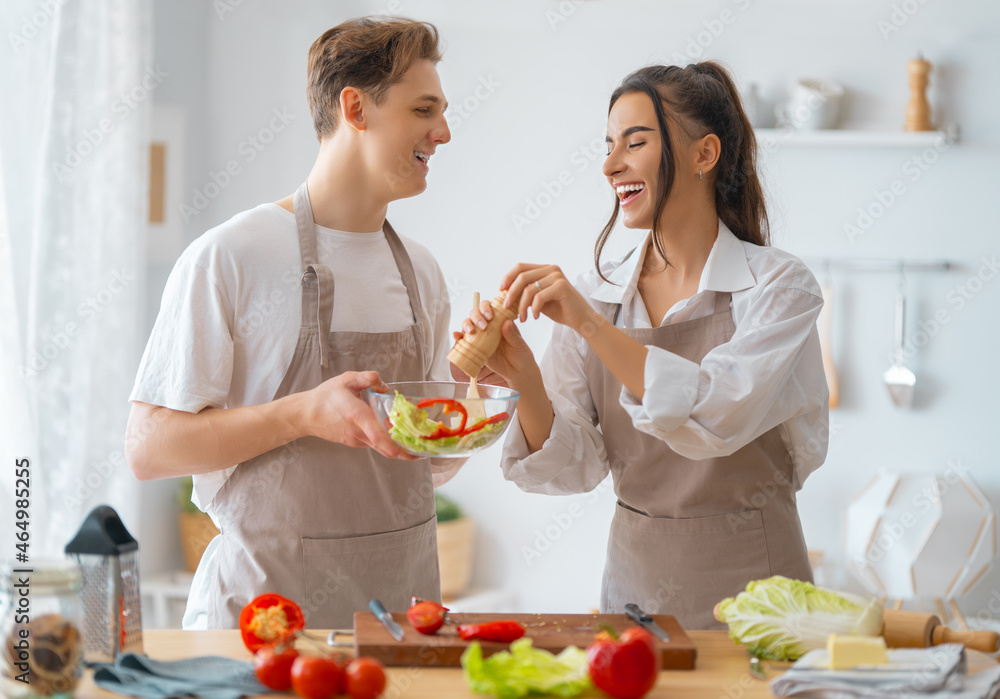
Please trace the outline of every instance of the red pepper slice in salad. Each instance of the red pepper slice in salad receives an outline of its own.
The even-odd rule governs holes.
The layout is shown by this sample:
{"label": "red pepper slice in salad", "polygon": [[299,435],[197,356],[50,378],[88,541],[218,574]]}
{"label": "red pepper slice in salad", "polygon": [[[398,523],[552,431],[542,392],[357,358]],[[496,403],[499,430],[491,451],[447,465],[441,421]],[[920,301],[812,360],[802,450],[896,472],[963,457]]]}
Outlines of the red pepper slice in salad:
{"label": "red pepper slice in salad", "polygon": [[275,593],[268,593],[257,597],[242,609],[239,620],[239,626],[244,644],[250,652],[254,653],[261,648],[278,645],[305,627],[305,620],[301,608],[294,602]]}
{"label": "red pepper slice in salad", "polygon": [[502,412],[493,416],[477,422],[464,430],[457,436],[464,436],[480,430],[488,425],[503,422],[509,419],[509,416],[507,412]]}
{"label": "red pepper slice in salad", "polygon": [[423,439],[430,440],[447,437],[460,436],[466,428],[468,414],[464,406],[459,402],[452,399],[436,398],[422,400],[416,404],[417,408],[422,409],[430,407],[437,404],[443,405],[443,409],[444,413],[459,413],[461,416],[461,422],[458,428],[452,429],[445,426],[442,422],[438,422],[438,427],[436,431],[430,435],[426,436],[422,436]]}

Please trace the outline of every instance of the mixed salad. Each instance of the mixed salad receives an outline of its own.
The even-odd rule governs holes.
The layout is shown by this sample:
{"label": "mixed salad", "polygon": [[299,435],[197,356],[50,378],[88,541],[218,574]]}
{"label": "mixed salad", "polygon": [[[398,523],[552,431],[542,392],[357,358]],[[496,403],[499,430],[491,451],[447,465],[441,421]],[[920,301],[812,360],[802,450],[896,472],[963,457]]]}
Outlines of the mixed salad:
{"label": "mixed salad", "polygon": [[[430,398],[413,403],[397,391],[389,416],[391,427],[388,434],[399,444],[410,451],[424,455],[451,455],[465,453],[487,445],[505,428],[510,416],[505,412],[468,424],[468,412],[459,400],[444,398]],[[439,405],[445,414],[454,414],[458,419],[458,426],[448,426],[444,422],[430,419],[427,409]]]}

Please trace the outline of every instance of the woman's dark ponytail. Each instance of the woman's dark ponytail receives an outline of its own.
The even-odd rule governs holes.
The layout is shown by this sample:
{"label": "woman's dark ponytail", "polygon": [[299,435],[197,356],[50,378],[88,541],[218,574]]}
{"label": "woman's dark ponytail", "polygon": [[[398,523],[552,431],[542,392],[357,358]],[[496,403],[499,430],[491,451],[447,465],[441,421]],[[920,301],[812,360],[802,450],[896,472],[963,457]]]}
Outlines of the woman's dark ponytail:
{"label": "woman's dark ponytail", "polygon": [[[743,108],[739,93],[729,73],[718,63],[707,61],[698,65],[698,71],[709,76],[722,85],[731,105],[732,119],[727,121],[729,142],[719,133],[724,153],[716,167],[716,207],[720,218],[738,238],[759,245],[770,245],[769,227],[763,190],[757,172],[757,144],[754,130]],[[724,152],[728,145],[730,153]]]}
{"label": "woman's dark ponytail", "polygon": [[[769,226],[763,191],[757,172],[757,145],[754,131],[742,106],[739,94],[732,79],[724,67],[716,62],[707,61],[682,68],[675,66],[650,66],[639,69],[625,78],[611,96],[609,113],[619,98],[627,93],[640,92],[647,94],[653,101],[660,131],[662,148],[659,180],[653,226],[654,231],[659,229],[660,214],[672,188],[674,172],[673,147],[665,124],[668,118],[681,123],[683,130],[699,137],[712,133],[720,137],[721,149],[719,159],[710,176],[714,179],[716,209],[721,220],[740,239],[761,246],[770,244]],[[615,224],[620,209],[616,196],[613,213],[595,243],[595,264],[602,279],[606,279],[600,271],[600,255]],[[654,235],[653,241],[659,253],[667,259],[658,235]]]}

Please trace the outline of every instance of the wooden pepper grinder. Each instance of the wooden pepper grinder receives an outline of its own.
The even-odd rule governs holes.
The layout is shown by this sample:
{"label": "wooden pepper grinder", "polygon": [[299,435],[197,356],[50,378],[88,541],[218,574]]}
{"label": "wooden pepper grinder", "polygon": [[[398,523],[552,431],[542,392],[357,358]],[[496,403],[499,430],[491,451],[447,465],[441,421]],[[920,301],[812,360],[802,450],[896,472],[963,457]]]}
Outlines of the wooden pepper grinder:
{"label": "wooden pepper grinder", "polygon": [[513,308],[504,308],[503,304],[506,297],[506,291],[502,291],[490,301],[493,311],[493,317],[488,323],[486,328],[482,330],[476,328],[470,333],[466,333],[464,337],[458,340],[448,355],[448,360],[471,377],[477,376],[490,356],[494,353],[501,339],[501,328],[505,320],[517,318],[517,311]]}
{"label": "wooden pepper grinder", "polygon": [[926,91],[929,81],[928,77],[932,67],[931,63],[927,61],[918,52],[918,58],[908,61],[907,68],[909,75],[910,98],[906,110],[905,131],[911,132],[920,131],[934,131],[930,118],[930,107],[926,95]]}

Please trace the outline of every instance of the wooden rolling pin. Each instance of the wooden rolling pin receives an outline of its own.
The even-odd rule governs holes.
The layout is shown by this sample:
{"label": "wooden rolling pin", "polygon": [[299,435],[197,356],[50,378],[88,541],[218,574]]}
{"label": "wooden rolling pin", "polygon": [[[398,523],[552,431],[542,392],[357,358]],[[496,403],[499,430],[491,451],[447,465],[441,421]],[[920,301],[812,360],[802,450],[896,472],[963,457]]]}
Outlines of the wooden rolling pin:
{"label": "wooden rolling pin", "polygon": [[946,643],[960,643],[969,648],[992,654],[1000,649],[1000,635],[991,631],[956,631],[944,626],[937,615],[910,611],[885,609],[883,613],[884,628],[883,633],[887,647],[925,647]]}

